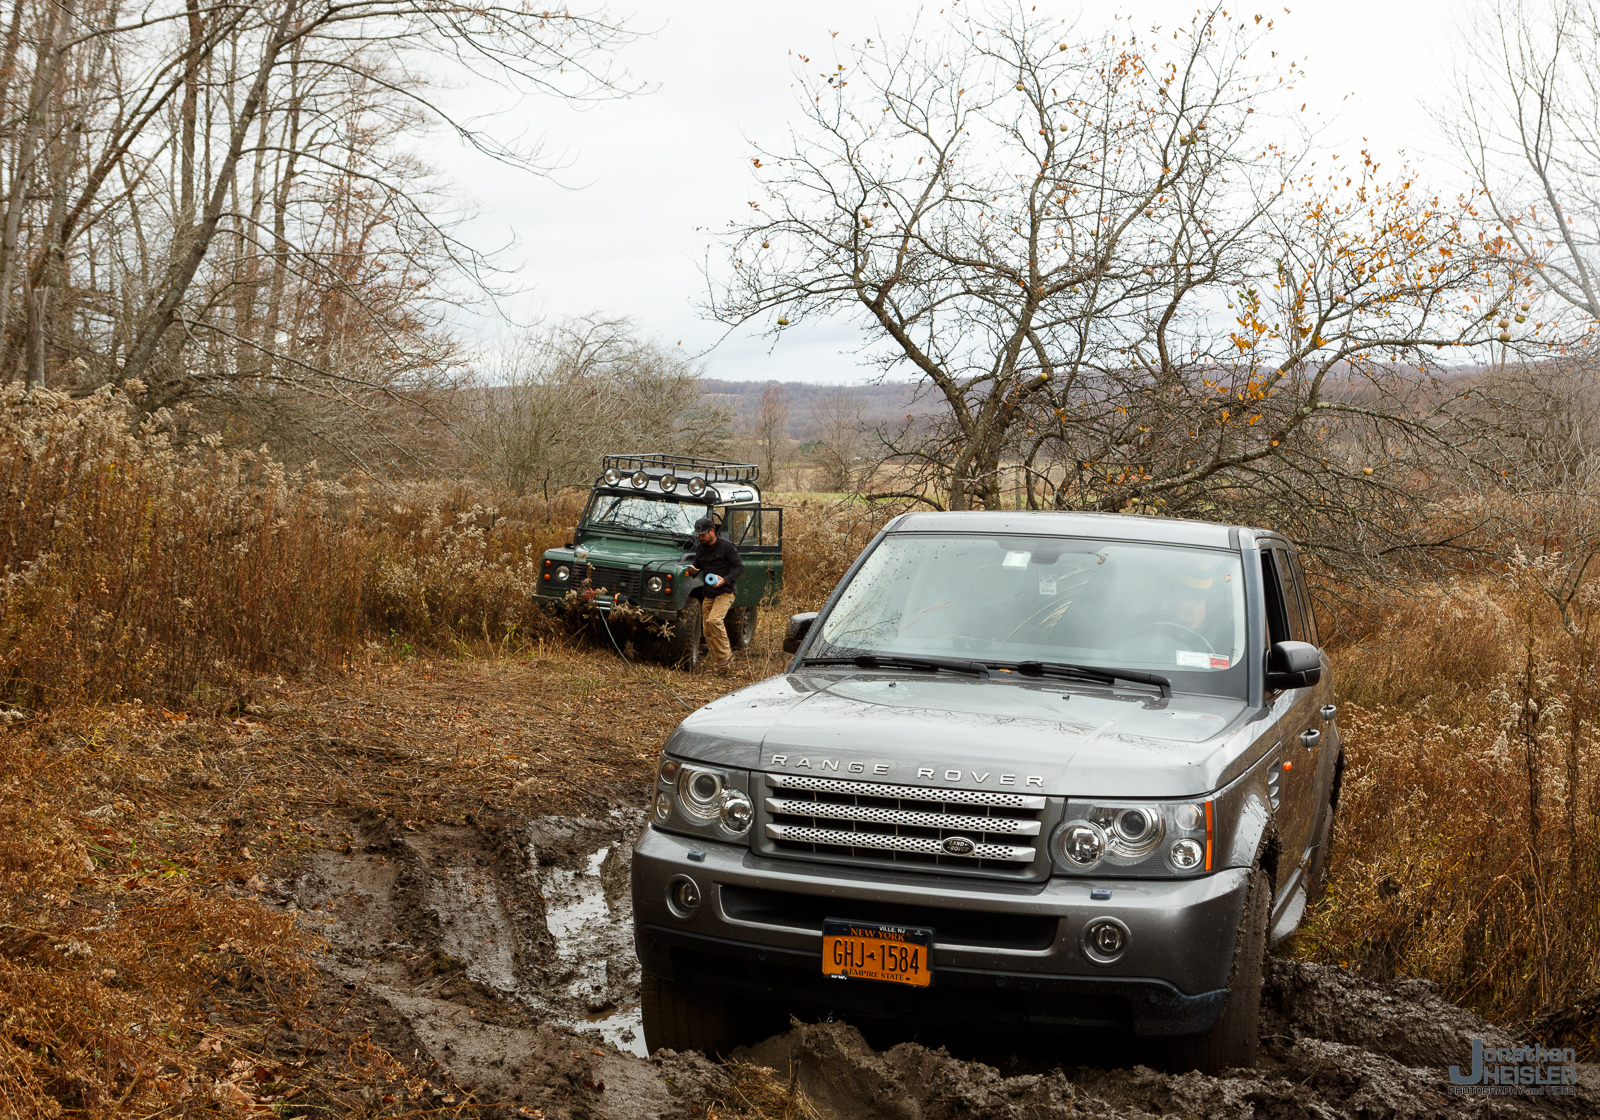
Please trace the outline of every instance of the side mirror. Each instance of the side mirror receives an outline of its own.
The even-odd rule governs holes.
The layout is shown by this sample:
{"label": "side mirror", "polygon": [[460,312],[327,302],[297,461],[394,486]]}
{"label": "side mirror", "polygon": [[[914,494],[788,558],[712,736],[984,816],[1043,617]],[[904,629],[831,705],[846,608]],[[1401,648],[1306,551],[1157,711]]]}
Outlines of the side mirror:
{"label": "side mirror", "polygon": [[1268,691],[1312,686],[1319,682],[1322,672],[1321,654],[1317,647],[1305,642],[1285,641],[1274,644],[1268,653],[1265,686]]}
{"label": "side mirror", "polygon": [[782,648],[785,653],[796,653],[807,636],[812,625],[818,616],[817,612],[806,612],[794,615],[787,623]]}

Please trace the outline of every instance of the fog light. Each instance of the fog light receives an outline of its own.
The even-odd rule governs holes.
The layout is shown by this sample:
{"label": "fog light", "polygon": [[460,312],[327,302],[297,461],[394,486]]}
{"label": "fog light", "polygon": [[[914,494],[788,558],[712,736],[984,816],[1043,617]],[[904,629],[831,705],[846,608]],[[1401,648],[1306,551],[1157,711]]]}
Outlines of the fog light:
{"label": "fog light", "polygon": [[753,820],[753,803],[743,792],[732,789],[723,791],[721,814],[722,822],[725,828],[734,833],[741,834],[748,830]]}
{"label": "fog light", "polygon": [[1097,918],[1086,925],[1082,940],[1083,951],[1091,960],[1101,964],[1109,964],[1120,958],[1125,953],[1131,937],[1125,925],[1114,918]]}
{"label": "fog light", "polygon": [[610,486],[615,486],[619,484],[624,476],[616,468],[608,468],[604,473],[603,477],[604,483]]}
{"label": "fog light", "polygon": [[666,791],[658,792],[654,805],[654,815],[658,821],[664,822],[670,818],[672,807],[672,801],[670,796]]}
{"label": "fog light", "polygon": [[685,876],[680,876],[671,881],[668,887],[667,896],[669,907],[677,916],[684,918],[692,916],[697,910],[701,900],[700,890],[693,880]]}
{"label": "fog light", "polygon": [[1176,842],[1170,850],[1170,856],[1173,866],[1180,870],[1190,870],[1198,866],[1202,861],[1204,854],[1202,846],[1196,841],[1192,839],[1183,839]]}
{"label": "fog light", "polygon": [[633,487],[637,489],[644,489],[648,484],[649,478],[645,471],[639,470],[631,476],[630,481]]}
{"label": "fog light", "polygon": [[705,492],[707,488],[707,484],[704,478],[697,476],[693,476],[688,480],[687,487],[689,493],[695,496],[699,496]]}
{"label": "fog light", "polygon": [[669,493],[675,490],[677,486],[677,480],[675,476],[669,473],[662,476],[659,481],[660,487],[663,492]]}

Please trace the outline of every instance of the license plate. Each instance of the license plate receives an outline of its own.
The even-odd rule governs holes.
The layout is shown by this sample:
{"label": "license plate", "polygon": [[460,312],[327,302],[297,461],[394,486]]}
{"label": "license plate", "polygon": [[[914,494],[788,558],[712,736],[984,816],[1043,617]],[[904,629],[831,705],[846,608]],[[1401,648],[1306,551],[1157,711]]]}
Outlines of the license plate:
{"label": "license plate", "polygon": [[827,918],[824,923],[823,975],[837,979],[856,978],[927,987],[931,984],[930,947],[935,930],[925,927],[894,926]]}

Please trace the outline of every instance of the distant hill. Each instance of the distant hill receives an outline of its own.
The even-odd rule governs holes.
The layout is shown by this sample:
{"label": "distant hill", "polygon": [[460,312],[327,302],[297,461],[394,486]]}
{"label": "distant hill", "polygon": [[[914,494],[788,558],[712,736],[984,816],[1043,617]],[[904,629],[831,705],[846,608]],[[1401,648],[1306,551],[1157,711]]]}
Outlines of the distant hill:
{"label": "distant hill", "polygon": [[[938,410],[925,396],[921,402],[915,399],[918,386],[908,383],[892,383],[877,385],[824,385],[796,382],[778,382],[788,399],[788,435],[797,441],[808,438],[814,425],[815,409],[819,402],[833,394],[846,393],[860,403],[862,420],[870,425],[903,418],[908,414],[924,414]],[[748,427],[759,410],[762,396],[770,382],[738,381],[704,378],[701,382],[702,390],[708,402],[724,405],[733,409],[736,429]]]}

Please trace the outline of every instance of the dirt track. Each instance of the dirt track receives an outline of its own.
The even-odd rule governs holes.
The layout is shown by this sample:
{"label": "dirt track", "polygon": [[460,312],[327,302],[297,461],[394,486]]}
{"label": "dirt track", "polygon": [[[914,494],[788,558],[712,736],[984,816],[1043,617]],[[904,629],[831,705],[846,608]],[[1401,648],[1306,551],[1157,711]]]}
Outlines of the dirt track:
{"label": "dirt track", "polygon": [[[325,969],[358,996],[374,1037],[390,1049],[435,1062],[478,1101],[560,1117],[695,1116],[719,1090],[719,1070],[699,1058],[671,1055],[644,1062],[636,1029],[638,974],[628,928],[627,846],[640,817],[618,810],[603,819],[547,816],[498,827],[407,830],[388,817],[367,822],[349,854],[319,852],[297,879],[282,885],[281,898],[330,941]],[[1112,1069],[1073,1065],[1084,1051],[1068,1043],[1052,1055],[1036,1046],[999,1064],[1018,1068],[1008,1075],[972,1056],[994,1057],[993,1039],[933,1050],[909,1040],[878,1050],[844,1023],[800,1025],[737,1056],[796,1081],[824,1116],[917,1120],[945,1117],[1318,1116],[1322,1117],[1591,1116],[1600,1113],[1600,1070],[1582,1066],[1574,1097],[1451,1097],[1447,1067],[1467,1063],[1473,1035],[1493,1046],[1515,1046],[1512,1037],[1444,1001],[1422,981],[1378,986],[1323,965],[1274,961],[1263,1019],[1264,1067],[1227,1077],[1171,1076],[1137,1065],[1137,1050],[1102,1049],[1091,1055]]]}

